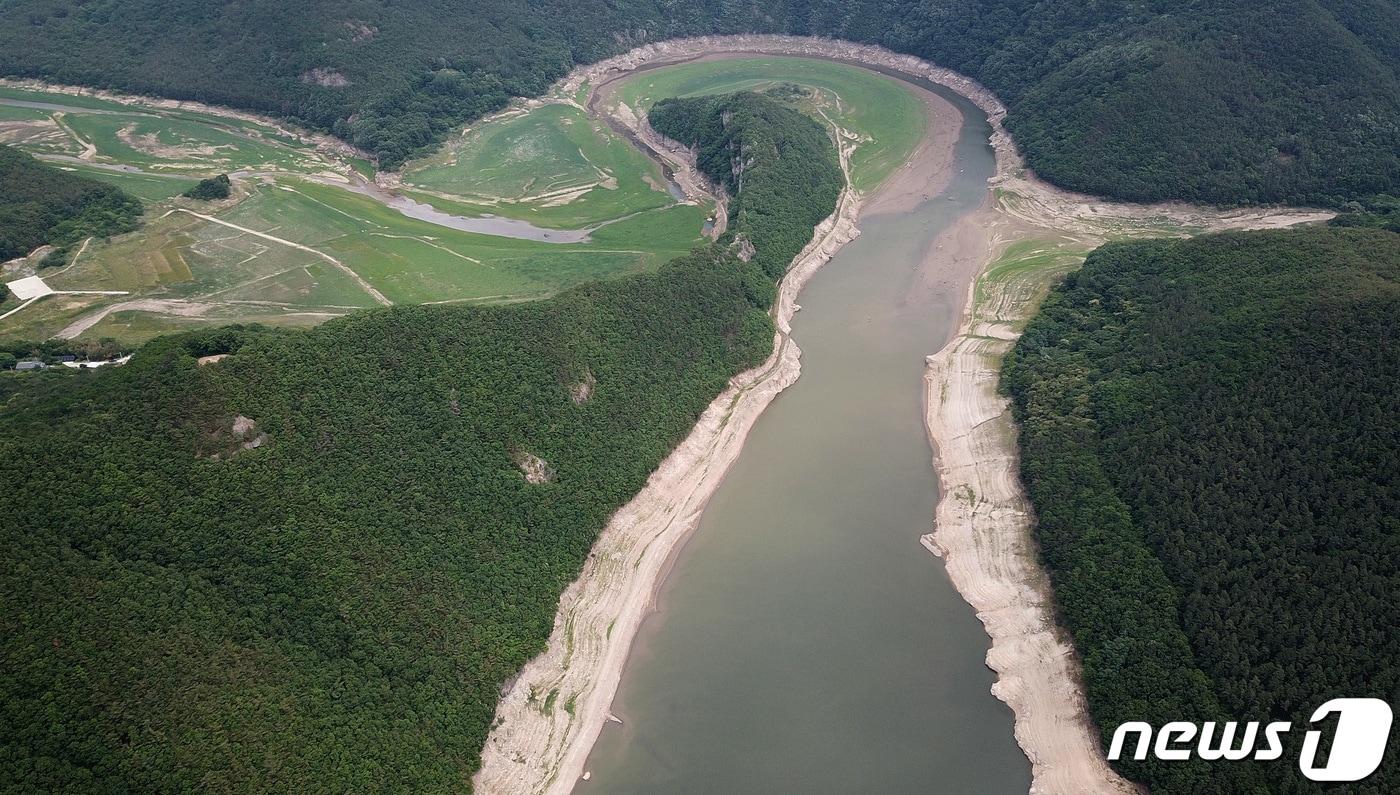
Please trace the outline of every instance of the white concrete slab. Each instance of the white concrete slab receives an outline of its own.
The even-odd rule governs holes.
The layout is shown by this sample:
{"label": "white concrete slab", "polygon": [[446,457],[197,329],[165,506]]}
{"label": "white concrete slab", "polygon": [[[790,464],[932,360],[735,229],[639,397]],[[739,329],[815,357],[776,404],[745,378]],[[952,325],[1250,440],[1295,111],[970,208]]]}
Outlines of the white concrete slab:
{"label": "white concrete slab", "polygon": [[37,276],[28,277],[8,282],[6,285],[13,294],[20,300],[29,300],[51,294],[56,292],[47,285],[41,277]]}

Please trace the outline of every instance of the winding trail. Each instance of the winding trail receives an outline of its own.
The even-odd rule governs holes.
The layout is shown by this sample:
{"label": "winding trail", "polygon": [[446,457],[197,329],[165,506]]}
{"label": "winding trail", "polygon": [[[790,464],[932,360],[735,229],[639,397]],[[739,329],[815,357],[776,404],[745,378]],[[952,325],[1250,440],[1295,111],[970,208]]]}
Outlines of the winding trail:
{"label": "winding trail", "polygon": [[213,309],[214,305],[210,304],[172,299],[137,299],[119,302],[102,307],[75,320],[53,335],[53,339],[73,339],[97,324],[111,313],[130,310],[154,312],[183,317],[198,317]]}

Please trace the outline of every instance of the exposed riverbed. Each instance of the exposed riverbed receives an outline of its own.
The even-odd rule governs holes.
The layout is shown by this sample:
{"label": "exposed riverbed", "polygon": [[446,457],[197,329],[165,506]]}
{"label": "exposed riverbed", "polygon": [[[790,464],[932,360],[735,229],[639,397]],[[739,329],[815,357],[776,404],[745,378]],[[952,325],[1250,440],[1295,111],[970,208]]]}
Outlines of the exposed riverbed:
{"label": "exposed riverbed", "polygon": [[980,623],[918,540],[929,528],[938,494],[920,401],[925,355],[943,345],[959,323],[967,281],[941,277],[935,236],[985,201],[995,164],[985,117],[968,102],[946,91],[967,119],[956,145],[952,179],[945,189],[900,211],[869,214],[858,222],[863,236],[845,246],[804,288],[792,335],[803,351],[803,377],[772,404],[753,429],[737,462],[711,500],[695,534],[679,555],[658,596],[658,609],[639,630],[612,712],[624,722],[607,724],[589,760],[590,780],[576,786],[579,792],[1026,792],[1031,766],[1012,738],[1012,713],[989,693],[994,676],[983,662],[989,643]]}

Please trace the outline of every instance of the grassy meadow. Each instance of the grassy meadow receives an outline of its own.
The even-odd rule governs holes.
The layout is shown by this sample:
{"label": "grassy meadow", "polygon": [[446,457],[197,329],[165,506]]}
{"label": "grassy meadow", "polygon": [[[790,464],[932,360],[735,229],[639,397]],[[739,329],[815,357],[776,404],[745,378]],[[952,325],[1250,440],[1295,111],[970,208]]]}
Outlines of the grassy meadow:
{"label": "grassy meadow", "polygon": [[[163,204],[140,231],[103,243],[95,242],[68,267],[40,272],[55,290],[114,290],[132,293],[127,296],[52,296],[3,321],[0,332],[13,337],[47,338],[89,312],[142,297],[199,304],[197,317],[173,317],[171,322],[114,324],[105,320],[82,333],[86,336],[110,336],[133,342],[200,323],[267,322],[304,325],[309,317],[328,318],[377,304],[345,269],[352,271],[395,303],[505,301],[540,298],[582,283],[648,270],[688,250],[696,240],[705,210],[689,205],[655,210],[601,229],[586,244],[553,244],[462,232],[404,216],[372,199],[333,186],[287,177],[253,185],[244,198],[219,211],[181,199],[179,206],[218,219],[213,222]],[[289,244],[310,247],[343,265],[344,269],[322,257]],[[224,224],[255,230],[278,240],[250,234]]]}
{"label": "grassy meadow", "polygon": [[414,198],[460,214],[489,214],[526,219],[543,227],[578,228],[675,203],[667,191],[660,167],[597,120],[572,105],[548,104],[529,111],[506,114],[470,127],[432,157],[410,164],[404,171],[404,183],[417,190]]}
{"label": "grassy meadow", "polygon": [[268,125],[196,111],[132,105],[94,97],[0,86],[0,143],[12,143],[37,155],[50,154],[80,155],[86,150],[92,153],[85,158],[95,164],[115,165],[141,171],[163,171],[202,176],[241,170],[312,172],[327,169],[325,159],[311,146]]}
{"label": "grassy meadow", "polygon": [[[0,87],[0,142],[12,143],[60,168],[117,185],[148,205],[143,229],[109,241],[93,240],[69,266],[38,271],[56,291],[125,291],[127,295],[54,295],[0,322],[0,338],[44,339],[90,321],[81,337],[111,336],[129,343],[201,325],[248,322],[303,326],[377,304],[358,278],[395,303],[499,302],[538,299],[582,283],[653,269],[697,244],[707,209],[676,203],[667,192],[659,167],[599,123],[570,106],[549,105],[489,123],[415,168],[411,197],[462,216],[501,215],[556,227],[598,226],[586,243],[560,244],[469,233],[410,218],[370,198],[309,177],[331,173],[373,175],[368,162],[328,154],[269,126],[190,111],[124,104],[94,97]],[[208,204],[178,197],[204,175],[244,172],[230,200]],[[5,281],[34,270],[31,262],[5,271]]]}

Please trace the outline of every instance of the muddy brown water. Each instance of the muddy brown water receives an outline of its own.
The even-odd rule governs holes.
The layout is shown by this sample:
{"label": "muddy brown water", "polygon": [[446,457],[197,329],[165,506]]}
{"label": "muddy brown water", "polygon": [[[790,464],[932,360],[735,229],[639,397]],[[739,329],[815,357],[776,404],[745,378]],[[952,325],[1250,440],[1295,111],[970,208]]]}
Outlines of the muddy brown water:
{"label": "muddy brown water", "polygon": [[801,378],[767,409],[657,594],[658,608],[637,635],[612,711],[625,722],[607,724],[586,765],[591,777],[576,793],[1025,793],[1030,785],[1030,764],[1014,741],[1012,712],[988,692],[995,678],[984,662],[990,642],[972,611],[953,589],[940,560],[920,546],[919,537],[930,530],[938,492],[922,415],[923,357],[940,349],[957,328],[965,286],[920,276],[935,235],[984,202],[995,166],[984,113],[946,89],[920,82],[956,104],[966,118],[955,152],[955,176],[947,188],[909,212],[863,217],[860,235],[814,276],[801,295],[793,335],[803,351]]}

